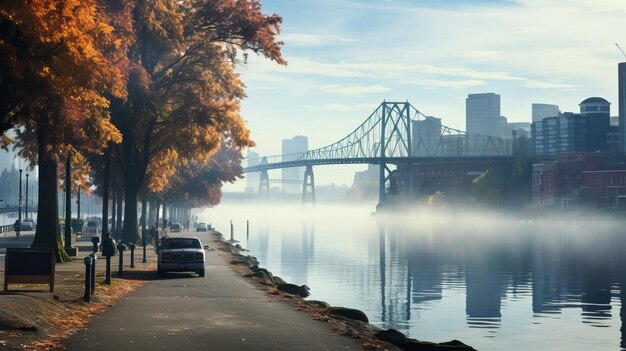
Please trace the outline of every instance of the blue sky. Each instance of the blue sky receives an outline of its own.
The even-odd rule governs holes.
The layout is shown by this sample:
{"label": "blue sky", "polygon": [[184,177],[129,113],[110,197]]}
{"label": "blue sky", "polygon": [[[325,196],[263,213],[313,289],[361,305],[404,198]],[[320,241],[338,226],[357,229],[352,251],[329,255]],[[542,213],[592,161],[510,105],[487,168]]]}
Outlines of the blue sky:
{"label": "blue sky", "polygon": [[[283,15],[281,39],[285,42],[283,52],[289,64],[283,67],[250,54],[248,63],[238,68],[247,87],[248,98],[243,102],[242,111],[258,147],[254,150],[265,155],[280,154],[280,139],[307,134],[311,147],[321,147],[345,136],[368,116],[383,99],[409,101],[423,113],[442,118],[445,125],[460,129],[465,129],[465,98],[469,93],[494,92],[502,95],[502,114],[512,121],[530,121],[531,103],[536,102],[559,104],[562,111],[577,111],[579,102],[590,96],[602,96],[612,102],[612,114],[617,115],[617,63],[624,60],[614,43],[626,43],[626,0],[501,0],[497,1],[441,0],[410,1],[406,0],[262,0],[263,12]],[[354,167],[315,171],[317,183],[351,183]]]}

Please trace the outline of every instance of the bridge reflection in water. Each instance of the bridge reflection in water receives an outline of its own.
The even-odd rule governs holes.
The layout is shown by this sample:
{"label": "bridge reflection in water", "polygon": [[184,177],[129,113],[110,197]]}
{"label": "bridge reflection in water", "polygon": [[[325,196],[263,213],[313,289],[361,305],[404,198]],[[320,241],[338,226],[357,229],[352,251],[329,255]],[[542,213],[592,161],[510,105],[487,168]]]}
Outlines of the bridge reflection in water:
{"label": "bridge reflection in water", "polygon": [[315,189],[313,166],[347,164],[375,164],[380,166],[379,179],[379,204],[385,203],[390,188],[399,187],[401,192],[411,195],[414,189],[415,172],[429,173],[457,177],[463,174],[479,172],[495,167],[510,164],[512,160],[513,142],[512,138],[503,138],[485,135],[476,135],[442,125],[440,119],[426,116],[407,102],[383,102],[363,123],[345,137],[333,144],[299,154],[268,156],[257,159],[248,159],[244,173],[260,172],[259,192],[269,196],[269,170],[294,167],[306,167],[302,190],[303,203],[307,201],[307,194],[310,194],[309,201],[315,203]]}
{"label": "bridge reflection in water", "polygon": [[[455,337],[479,349],[498,350],[555,349],[584,349],[605,350],[626,349],[626,308],[626,240],[619,222],[584,220],[535,221],[527,222],[497,217],[473,222],[477,216],[455,213],[437,214],[422,210],[415,220],[399,219],[379,222],[365,214],[336,209],[319,208],[304,216],[282,210],[264,211],[257,208],[249,211],[238,204],[235,212],[251,218],[251,234],[247,246],[263,265],[287,281],[311,286],[312,299],[325,300],[334,305],[358,308],[366,312],[372,322],[381,326],[394,328],[422,340],[445,341]],[[215,213],[214,217],[229,218],[227,205]]]}

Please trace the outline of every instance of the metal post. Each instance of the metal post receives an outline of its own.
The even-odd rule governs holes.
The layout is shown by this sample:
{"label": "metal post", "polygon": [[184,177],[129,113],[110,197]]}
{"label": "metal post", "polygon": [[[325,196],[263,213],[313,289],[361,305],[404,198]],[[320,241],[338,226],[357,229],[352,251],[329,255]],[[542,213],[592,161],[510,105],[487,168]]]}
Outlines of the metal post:
{"label": "metal post", "polygon": [[25,206],[25,218],[29,218],[28,209],[28,202],[29,190],[28,192],[29,184],[29,175],[30,174],[26,173],[26,187]]}
{"label": "metal post", "polygon": [[91,294],[92,296],[95,292],[96,271],[97,254],[93,253],[88,256],[92,258],[92,259],[91,280]]}
{"label": "metal post", "polygon": [[19,187],[18,206],[18,219],[20,222],[21,224],[22,218],[22,174],[23,170],[21,169],[19,169]]}
{"label": "metal post", "polygon": [[124,252],[126,249],[127,248],[125,244],[119,243],[117,246],[117,247],[119,254],[119,265],[118,270],[119,276],[122,276],[123,274],[123,260]]}
{"label": "metal post", "polygon": [[147,206],[146,191],[145,186],[144,186],[142,194],[142,213],[141,217],[143,218],[141,225],[142,235],[142,263],[147,263],[147,254],[146,250],[147,242],[146,233],[147,225],[146,227],[147,217]]}
{"label": "metal post", "polygon": [[134,253],[136,246],[136,245],[131,243],[128,245],[130,249],[130,268],[135,268],[134,263]]}
{"label": "metal post", "polygon": [[249,237],[249,220],[246,220],[246,238],[248,241]]}
{"label": "metal post", "polygon": [[106,256],[106,265],[105,280],[105,284],[110,285],[111,283],[111,256]]}
{"label": "metal post", "polygon": [[88,256],[84,258],[85,270],[85,286],[84,297],[83,297],[85,302],[90,302],[91,300],[91,283],[92,277],[91,277],[93,261],[93,257]]}
{"label": "metal post", "polygon": [[387,109],[386,104],[384,101],[381,106],[382,110],[381,123],[380,158],[379,186],[379,205],[382,205],[385,201],[385,170],[386,166],[385,159],[386,146],[385,135],[386,130],[385,130],[387,119]]}
{"label": "metal post", "polygon": [[408,161],[408,178],[409,176],[408,184],[408,188],[409,198],[412,199],[414,191],[414,183],[413,164],[412,159],[413,155],[412,136],[412,129],[410,113],[410,104],[405,102],[406,121],[407,141],[407,145],[408,153],[407,151]]}
{"label": "metal post", "polygon": [[234,241],[234,227],[231,219],[230,222],[230,238],[231,242]]}

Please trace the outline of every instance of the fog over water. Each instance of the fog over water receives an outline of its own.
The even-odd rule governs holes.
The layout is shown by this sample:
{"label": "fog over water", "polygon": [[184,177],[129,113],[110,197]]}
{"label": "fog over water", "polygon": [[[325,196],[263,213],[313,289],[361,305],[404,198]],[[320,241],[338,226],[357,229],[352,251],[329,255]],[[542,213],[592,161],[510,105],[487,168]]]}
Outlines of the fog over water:
{"label": "fog over water", "polygon": [[[374,205],[342,206],[321,203],[314,209],[301,207],[299,203],[284,205],[226,203],[215,208],[199,211],[199,221],[210,222],[227,237],[233,220],[235,238],[258,258],[262,266],[291,283],[309,285],[312,294],[309,299],[324,300],[333,305],[362,309],[377,326],[397,329],[419,340],[443,341],[458,339],[481,350],[565,350],[580,349],[609,350],[624,349],[622,326],[626,313],[621,307],[626,298],[626,255],[626,238],[623,221],[606,217],[586,217],[578,214],[560,215],[533,220],[480,211],[423,208],[386,216],[371,216]],[[250,235],[246,239],[246,220],[250,220]]]}

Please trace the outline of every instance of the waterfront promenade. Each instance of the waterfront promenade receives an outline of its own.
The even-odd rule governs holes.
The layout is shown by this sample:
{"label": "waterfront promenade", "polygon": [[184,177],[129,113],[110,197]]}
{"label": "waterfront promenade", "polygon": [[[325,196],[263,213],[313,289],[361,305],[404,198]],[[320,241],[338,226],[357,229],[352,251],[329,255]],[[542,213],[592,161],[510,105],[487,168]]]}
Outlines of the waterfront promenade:
{"label": "waterfront promenade", "polygon": [[[361,341],[334,333],[331,324],[315,320],[307,314],[296,310],[292,305],[276,301],[234,272],[224,258],[225,253],[217,250],[206,252],[206,277],[198,278],[195,274],[177,273],[168,274],[159,280],[156,274],[145,276],[149,281],[115,305],[96,317],[66,341],[65,346],[67,350],[165,350],[169,349],[194,350],[361,350]],[[214,248],[217,243],[213,241],[213,236],[202,233],[183,233],[183,235],[198,235],[204,244]]]}

